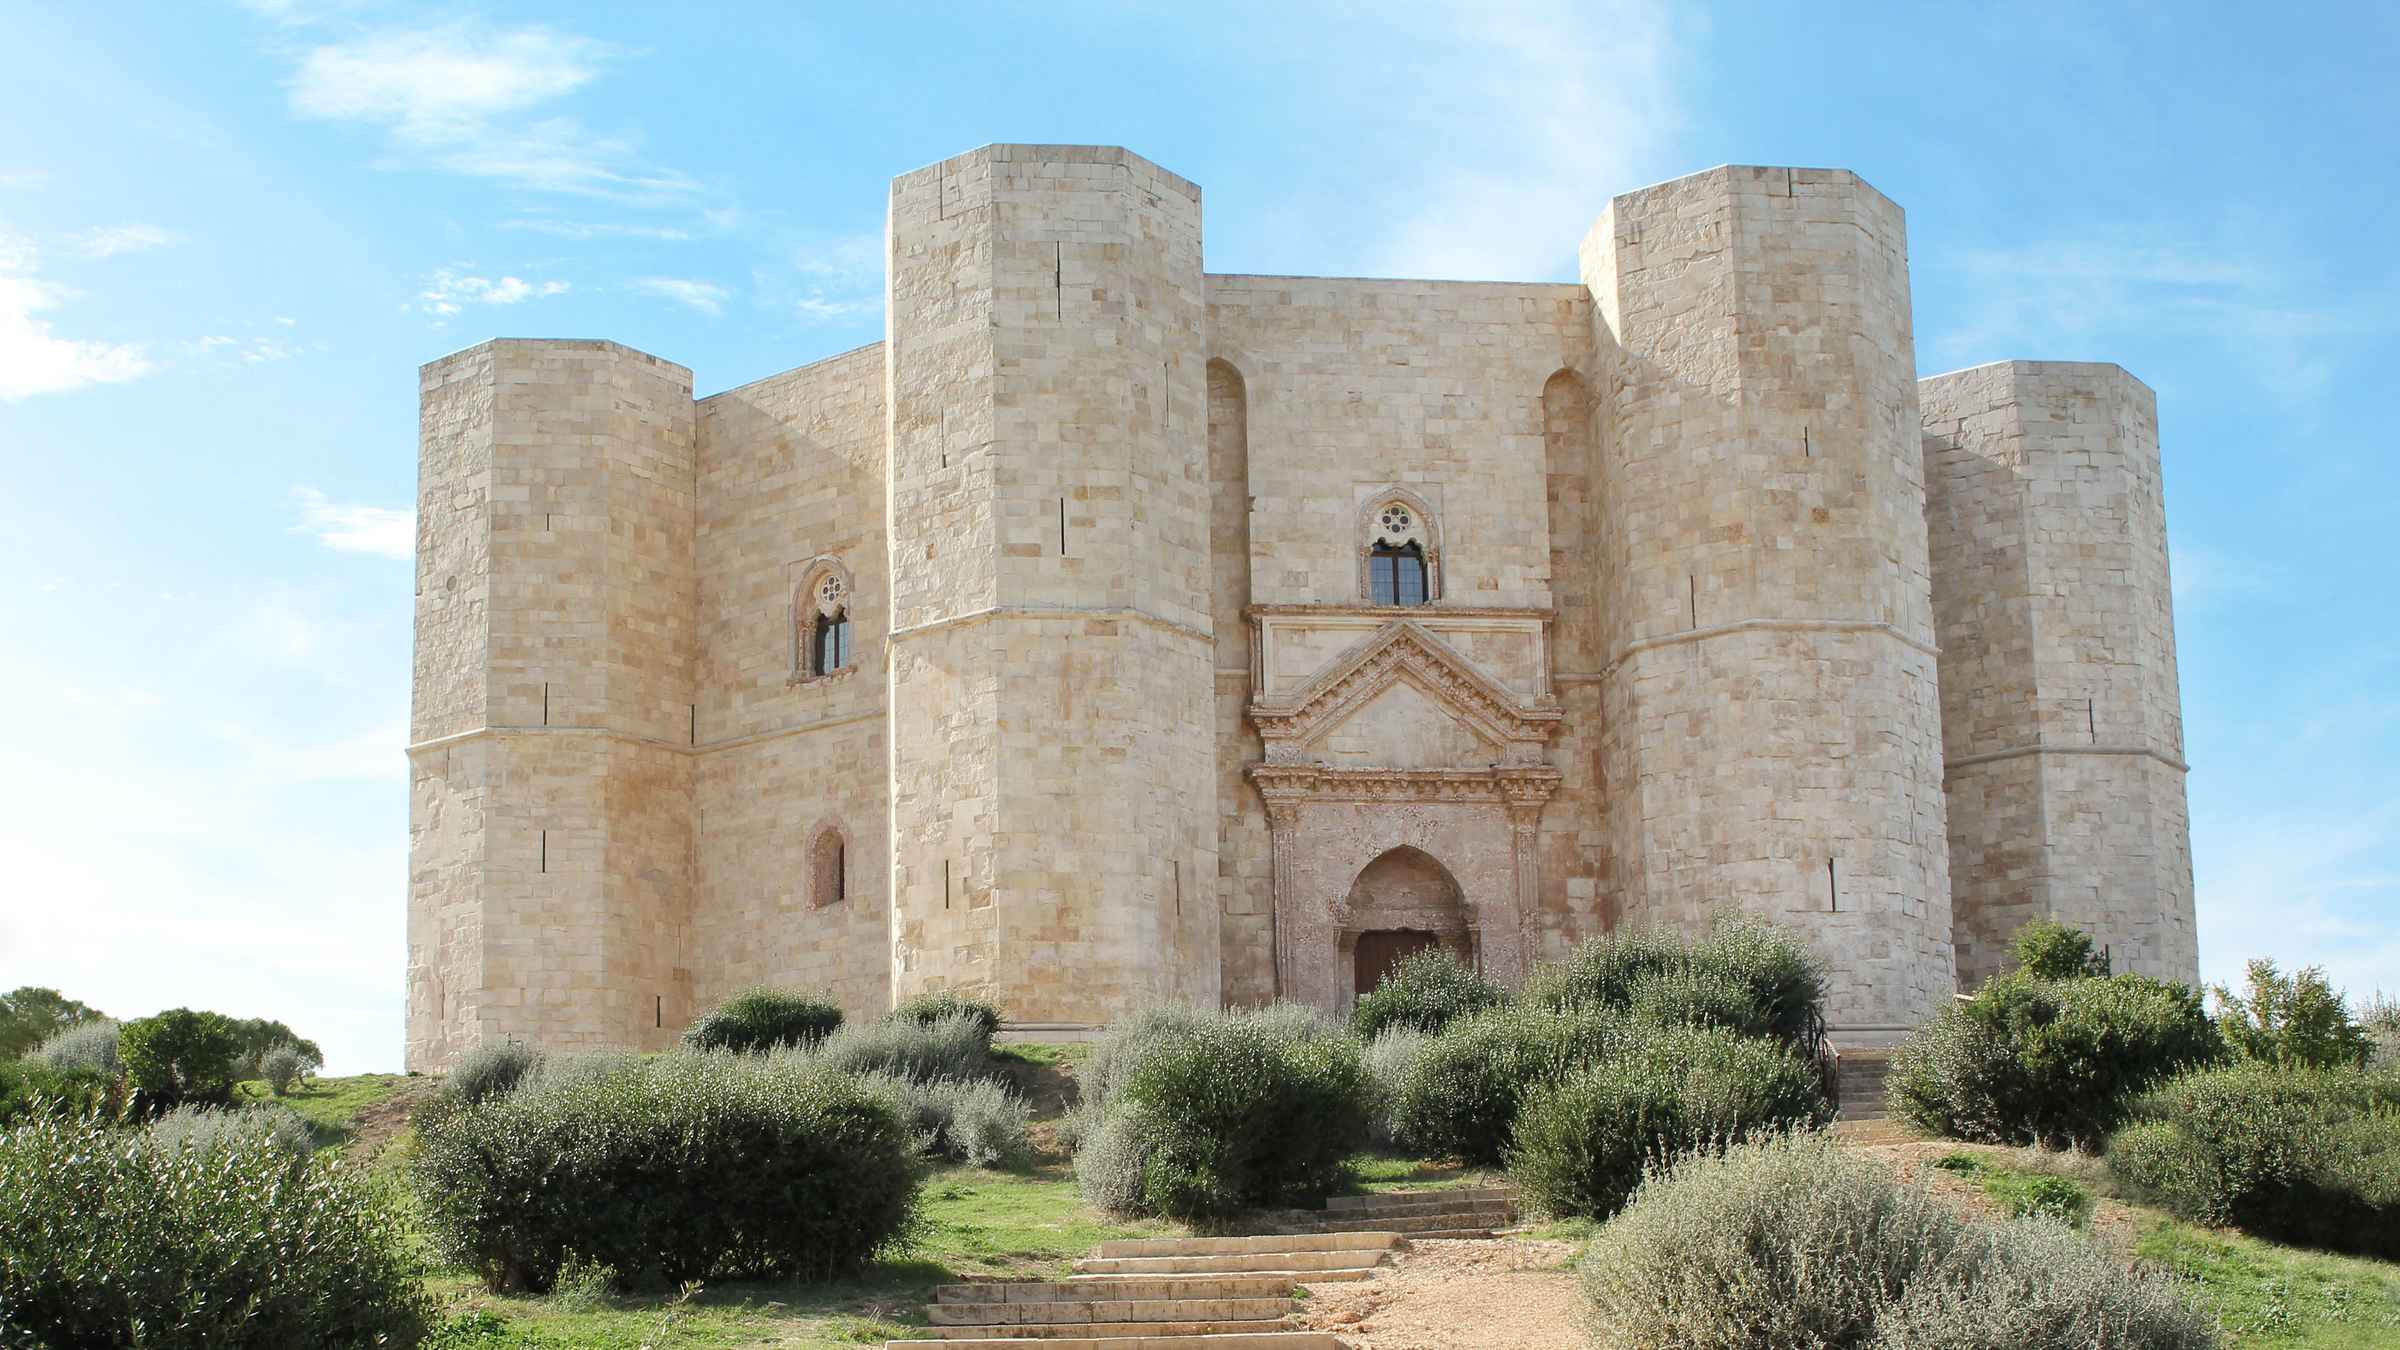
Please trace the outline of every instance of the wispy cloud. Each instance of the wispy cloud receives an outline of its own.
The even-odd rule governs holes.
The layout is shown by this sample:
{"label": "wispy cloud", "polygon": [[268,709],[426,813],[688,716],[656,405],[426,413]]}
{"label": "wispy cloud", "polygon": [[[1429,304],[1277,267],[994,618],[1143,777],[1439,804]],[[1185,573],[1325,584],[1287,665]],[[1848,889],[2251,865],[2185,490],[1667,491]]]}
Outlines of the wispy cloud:
{"label": "wispy cloud", "polygon": [[457,22],[431,26],[385,29],[349,41],[318,46],[301,55],[289,89],[292,109],[305,116],[383,127],[394,150],[412,160],[475,177],[508,182],[529,190],[658,203],[692,192],[697,185],[676,173],[648,164],[630,135],[595,132],[573,117],[536,112],[586,86],[625,53],[607,44],[542,25],[496,30],[477,23]]}
{"label": "wispy cloud", "polygon": [[2400,332],[2400,276],[2330,279],[2314,274],[2283,223],[2251,211],[2235,211],[2199,230],[2163,222],[2113,222],[1916,260],[1919,272],[1959,287],[1965,295],[1947,310],[1961,321],[1923,336],[1921,366],[1933,371],[2027,353],[2066,359],[2119,349],[2127,338],[2199,340],[2223,345],[2236,369],[2288,412],[2310,421],[2365,338]]}
{"label": "wispy cloud", "polygon": [[2245,959],[2271,956],[2286,968],[2321,964],[2335,985],[2358,997],[2376,990],[2400,994],[2400,934],[2388,920],[2400,898],[2400,877],[2378,863],[2400,845],[2400,800],[2329,812],[2275,811],[2194,821],[2197,908],[2202,942],[2202,976],[2208,981],[2238,984]]}
{"label": "wispy cloud", "polygon": [[504,229],[539,233],[578,242],[600,239],[643,239],[663,241],[686,241],[695,237],[692,231],[678,227],[608,222],[570,221],[536,217],[503,220],[500,227]]}
{"label": "wispy cloud", "polygon": [[296,486],[289,495],[299,518],[290,531],[312,536],[327,547],[339,552],[362,554],[404,561],[414,557],[415,524],[414,511],[361,504],[333,502],[317,488]]}
{"label": "wispy cloud", "polygon": [[812,323],[838,323],[881,312],[883,307],[884,239],[879,233],[803,238],[789,245],[782,259],[753,269],[754,290],[766,306],[787,309],[795,318]]}
{"label": "wispy cloud", "polygon": [[[1408,100],[1423,121],[1425,144],[1453,144],[1446,166],[1408,182],[1406,196],[1387,205],[1394,224],[1365,261],[1378,275],[1513,280],[1572,279],[1576,246],[1611,195],[1647,181],[1661,147],[1678,124],[1671,8],[1659,0],[1616,0],[1594,5],[1561,0],[1462,1],[1418,11],[1426,44],[1437,54],[1421,73],[1431,82]],[[1477,127],[1486,138],[1474,147],[1456,146],[1455,127]]]}
{"label": "wispy cloud", "polygon": [[433,28],[381,32],[351,43],[318,47],[305,56],[289,87],[293,108],[307,116],[387,124],[399,138],[422,146],[470,141],[486,132],[494,116],[528,108],[588,84],[610,52],[603,44],[536,26],[503,33],[484,33],[462,23]]}
{"label": "wispy cloud", "polygon": [[49,320],[37,316],[56,309],[76,294],[69,289],[42,281],[36,273],[37,254],[29,242],[0,234],[0,401],[17,401],[40,394],[68,392],[93,385],[121,383],[139,378],[156,369],[142,344],[73,339],[57,336]]}
{"label": "wispy cloud", "polygon": [[304,353],[301,345],[281,338],[266,336],[253,336],[245,339],[227,335],[206,335],[190,343],[190,350],[197,355],[215,357],[223,361],[249,365],[267,364],[295,358]]}
{"label": "wispy cloud", "polygon": [[76,253],[86,258],[100,259],[163,247],[175,242],[176,236],[162,227],[148,224],[129,224],[90,229],[72,237],[68,246]]}
{"label": "wispy cloud", "polygon": [[40,170],[9,170],[0,172],[0,191],[38,191],[48,186],[49,174]]}
{"label": "wispy cloud", "polygon": [[694,310],[714,316],[721,314],[730,292],[720,286],[699,280],[659,277],[646,277],[633,282],[633,288],[643,293],[671,300]]}
{"label": "wispy cloud", "polygon": [[532,282],[510,275],[495,278],[442,269],[436,272],[419,294],[417,307],[424,312],[441,317],[457,316],[467,304],[508,305],[539,297],[548,297],[566,293],[571,283],[558,280]]}
{"label": "wispy cloud", "polygon": [[2267,565],[2222,551],[2191,544],[2175,544],[2170,546],[2170,567],[2174,603],[2180,608],[2189,608],[2230,596],[2263,594],[2272,590],[2272,576]]}

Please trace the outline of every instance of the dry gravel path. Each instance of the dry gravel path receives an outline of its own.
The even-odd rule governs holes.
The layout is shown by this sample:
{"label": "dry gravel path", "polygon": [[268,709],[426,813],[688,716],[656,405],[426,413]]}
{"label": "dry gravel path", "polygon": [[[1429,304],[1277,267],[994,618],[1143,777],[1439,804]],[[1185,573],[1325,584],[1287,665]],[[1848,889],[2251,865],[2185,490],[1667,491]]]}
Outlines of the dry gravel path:
{"label": "dry gravel path", "polygon": [[1587,1344],[1582,1332],[1575,1274],[1566,1265],[1576,1252],[1571,1243],[1501,1239],[1417,1241],[1391,1265],[1364,1282],[1312,1285],[1298,1324],[1305,1329],[1335,1331],[1358,1350],[1567,1350]]}

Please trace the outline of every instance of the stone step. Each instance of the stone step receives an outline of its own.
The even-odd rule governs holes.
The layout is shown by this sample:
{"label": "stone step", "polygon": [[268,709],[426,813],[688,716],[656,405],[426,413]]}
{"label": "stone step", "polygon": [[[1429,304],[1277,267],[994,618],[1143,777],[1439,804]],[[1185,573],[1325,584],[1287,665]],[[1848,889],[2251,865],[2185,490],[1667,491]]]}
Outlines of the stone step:
{"label": "stone step", "polygon": [[1303,1282],[1322,1277],[1315,1272],[1378,1267],[1387,1254],[1380,1250],[1284,1251],[1265,1250],[1245,1253],[1202,1255],[1104,1258],[1086,1258],[1075,1262],[1074,1271],[1080,1275],[1251,1274],[1269,1273],[1288,1274]]}
{"label": "stone step", "polygon": [[1415,1202],[1361,1208],[1282,1211],[1285,1215],[1326,1220],[1369,1221],[1387,1218],[1394,1220],[1427,1215],[1460,1214],[1498,1215],[1516,1212],[1515,1203],[1503,1200],[1469,1202]]}
{"label": "stone step", "polygon": [[[1349,1280],[1372,1280],[1382,1266],[1382,1260],[1368,1266],[1334,1266],[1331,1271],[1238,1271],[1238,1276],[1274,1276],[1298,1285],[1338,1285]],[[1126,1280],[1169,1280],[1176,1277],[1172,1270],[1162,1276],[1147,1276],[1143,1273],[1109,1273],[1098,1271],[1084,1276],[1067,1276],[1076,1283],[1088,1280],[1095,1285],[1109,1285]],[[1219,1256],[1219,1261],[1241,1261],[1241,1256]],[[1204,1272],[1185,1278],[1218,1278]]]}
{"label": "stone step", "polygon": [[1514,1203],[1517,1197],[1516,1189],[1507,1187],[1474,1186],[1423,1190],[1391,1191],[1330,1197],[1323,1207],[1328,1210],[1372,1209],[1383,1204],[1398,1202],[1444,1201],[1462,1203],[1497,1202]]}
{"label": "stone step", "polygon": [[1165,1321],[1101,1322],[1082,1324],[1027,1324],[998,1327],[938,1326],[927,1329],[932,1336],[952,1345],[963,1340],[998,1340],[1052,1344],[1062,1339],[1099,1340],[1113,1348],[1127,1338],[1145,1344],[1161,1340],[1181,1347],[1198,1338],[1236,1334],[1276,1332],[1287,1328],[1281,1311],[1273,1318],[1175,1322]]}
{"label": "stone step", "polygon": [[[1036,1303],[1053,1301],[1086,1302],[1100,1297],[1115,1300],[1289,1298],[1295,1285],[1289,1277],[1274,1275],[1194,1275],[1149,1279],[1137,1277],[1096,1277],[1084,1280],[1038,1281],[988,1281],[937,1286],[934,1297],[938,1303]],[[1093,1285],[1105,1279],[1107,1293],[1095,1294]]]}
{"label": "stone step", "polygon": [[[1044,1350],[1350,1350],[1332,1331],[1233,1331],[1212,1336],[1080,1336],[1076,1338],[1043,1338]],[[886,1340],[886,1350],[1021,1350],[1027,1339],[1020,1336],[997,1336],[972,1340]]]}
{"label": "stone step", "polygon": [[937,1303],[926,1306],[930,1323],[942,1326],[996,1326],[1154,1322],[1188,1323],[1210,1321],[1276,1321],[1292,1310],[1290,1296],[1230,1299],[1178,1298],[1161,1299],[1091,1298],[1096,1291],[1087,1289],[1083,1300],[1060,1300],[974,1303]]}
{"label": "stone step", "polygon": [[1300,1220],[1282,1225],[1277,1232],[1291,1236],[1327,1236],[1360,1233],[1376,1233],[1409,1236],[1461,1228],[1507,1226],[1514,1222],[1513,1211],[1482,1212],[1462,1211],[1449,1213],[1416,1215],[1393,1219],[1386,1218],[1336,1221]]}
{"label": "stone step", "polygon": [[1272,1252],[1383,1251],[1400,1244],[1398,1235],[1387,1230],[1366,1231],[1294,1235],[1276,1234],[1252,1236],[1118,1240],[1101,1243],[1091,1255],[1100,1258],[1221,1255]]}

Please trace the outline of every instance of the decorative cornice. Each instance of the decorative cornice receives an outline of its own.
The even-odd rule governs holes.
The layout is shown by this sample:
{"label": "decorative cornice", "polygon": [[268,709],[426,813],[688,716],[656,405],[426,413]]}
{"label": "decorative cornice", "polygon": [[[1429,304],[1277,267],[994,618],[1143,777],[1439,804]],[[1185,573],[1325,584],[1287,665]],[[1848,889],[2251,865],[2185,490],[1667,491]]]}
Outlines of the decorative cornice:
{"label": "decorative cornice", "polygon": [[886,721],[886,712],[879,708],[872,711],[832,716],[801,724],[742,734],[702,744],[681,744],[658,738],[600,727],[576,725],[489,725],[406,745],[405,754],[411,758],[479,740],[546,735],[567,735],[616,741],[684,755],[697,755],[747,747],[785,738],[867,722]]}
{"label": "decorative cornice", "polygon": [[1245,616],[1254,619],[1284,617],[1353,617],[1386,621],[1396,614],[1440,619],[1489,618],[1550,620],[1556,617],[1553,609],[1547,607],[1483,606],[1437,602],[1414,606],[1373,605],[1356,602],[1255,603],[1244,610]]}
{"label": "decorative cornice", "polygon": [[995,606],[940,618],[890,631],[888,639],[894,642],[951,628],[963,627],[1003,618],[1018,618],[1042,620],[1072,620],[1131,621],[1204,642],[1214,642],[1210,632],[1141,609],[1129,607],[1012,606]]}
{"label": "decorative cornice", "polygon": [[1883,621],[1824,619],[1766,619],[1761,618],[1696,628],[1625,643],[1598,673],[1604,679],[1636,655],[1652,650],[1749,632],[1784,631],[1881,634],[1928,656],[1938,656],[1938,648]]}
{"label": "decorative cornice", "polygon": [[1265,740],[1279,743],[1280,755],[1313,742],[1392,685],[1405,680],[1427,693],[1490,743],[1516,756],[1538,755],[1542,745],[1558,731],[1564,713],[1554,705],[1526,706],[1415,621],[1395,620],[1336,663],[1288,704],[1253,703],[1248,712]]}
{"label": "decorative cornice", "polygon": [[1998,761],[2034,755],[2069,755],[2134,756],[2148,758],[2179,772],[2189,773],[2188,763],[2151,747],[2136,745],[2056,745],[2035,743],[1949,759],[1945,763],[1945,772]]}
{"label": "decorative cornice", "polygon": [[1481,803],[1536,807],[1554,794],[1563,775],[1549,766],[1501,767],[1418,770],[1336,768],[1328,765],[1262,764],[1251,765],[1248,772],[1267,805],[1270,820],[1302,802],[1410,802]]}

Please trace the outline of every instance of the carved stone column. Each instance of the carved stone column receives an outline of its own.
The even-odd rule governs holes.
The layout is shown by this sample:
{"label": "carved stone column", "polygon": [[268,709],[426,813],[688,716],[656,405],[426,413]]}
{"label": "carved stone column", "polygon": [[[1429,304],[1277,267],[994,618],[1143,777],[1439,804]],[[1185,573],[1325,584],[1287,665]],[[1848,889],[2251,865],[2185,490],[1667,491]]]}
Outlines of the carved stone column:
{"label": "carved stone column", "polygon": [[1531,934],[1539,904],[1540,886],[1538,838],[1541,811],[1560,781],[1554,769],[1532,774],[1501,776],[1500,781],[1511,830],[1514,867],[1514,892],[1485,919],[1481,945],[1485,975],[1504,984],[1514,985],[1526,975],[1530,962]]}
{"label": "carved stone column", "polygon": [[1267,795],[1262,784],[1262,797],[1271,840],[1271,950],[1274,972],[1273,994],[1278,1000],[1296,997],[1298,973],[1294,965],[1294,830],[1297,805],[1285,795]]}

